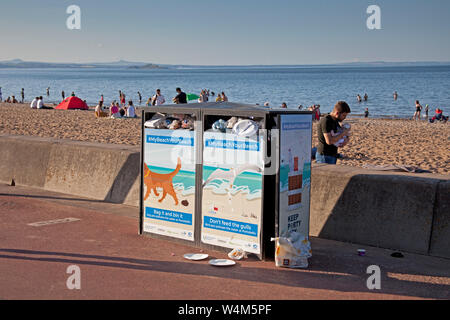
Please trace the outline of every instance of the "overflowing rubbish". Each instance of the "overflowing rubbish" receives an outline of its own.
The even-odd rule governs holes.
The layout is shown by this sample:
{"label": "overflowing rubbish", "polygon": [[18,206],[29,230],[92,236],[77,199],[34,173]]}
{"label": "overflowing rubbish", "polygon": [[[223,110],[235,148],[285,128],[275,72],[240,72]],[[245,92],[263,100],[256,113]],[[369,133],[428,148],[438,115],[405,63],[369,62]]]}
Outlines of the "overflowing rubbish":
{"label": "overflowing rubbish", "polygon": [[236,263],[235,261],[226,259],[213,259],[209,261],[209,264],[215,266],[219,266],[223,267],[235,265]]}
{"label": "overflowing rubbish", "polygon": [[204,259],[208,258],[209,255],[207,254],[189,253],[188,254],[184,254],[183,257],[186,259],[196,261],[204,260]]}
{"label": "overflowing rubbish", "polygon": [[290,232],[287,237],[272,238],[271,241],[276,241],[275,262],[277,267],[296,268],[308,268],[308,260],[312,255],[310,243],[307,237],[302,235],[297,232]]}
{"label": "overflowing rubbish", "polygon": [[243,249],[239,248],[235,248],[230,252],[228,253],[228,257],[231,259],[236,260],[240,260],[244,258],[247,258],[247,254],[246,253]]}

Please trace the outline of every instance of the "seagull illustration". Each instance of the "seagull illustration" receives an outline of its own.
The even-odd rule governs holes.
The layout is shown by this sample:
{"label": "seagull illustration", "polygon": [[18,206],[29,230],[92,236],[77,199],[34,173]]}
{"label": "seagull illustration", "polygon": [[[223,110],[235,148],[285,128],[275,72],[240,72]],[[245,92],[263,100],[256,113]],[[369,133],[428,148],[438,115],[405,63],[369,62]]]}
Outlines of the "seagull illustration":
{"label": "seagull illustration", "polygon": [[213,180],[220,179],[228,180],[230,182],[230,186],[231,188],[234,183],[234,181],[238,175],[245,171],[255,171],[259,173],[264,171],[259,166],[251,164],[246,164],[235,168],[231,168],[227,171],[223,169],[219,168],[214,171],[203,184],[203,187]]}

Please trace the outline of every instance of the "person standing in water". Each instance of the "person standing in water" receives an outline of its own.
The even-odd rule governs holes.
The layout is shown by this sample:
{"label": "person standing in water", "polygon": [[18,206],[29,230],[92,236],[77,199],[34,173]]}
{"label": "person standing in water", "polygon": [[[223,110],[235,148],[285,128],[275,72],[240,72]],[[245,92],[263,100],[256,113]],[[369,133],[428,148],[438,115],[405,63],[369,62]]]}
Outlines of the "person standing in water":
{"label": "person standing in water", "polygon": [[416,120],[416,116],[418,120],[420,120],[420,116],[422,108],[422,107],[419,102],[420,101],[416,100],[415,103],[416,110],[413,117],[413,120]]}
{"label": "person standing in water", "polygon": [[47,92],[47,97],[49,97],[50,93],[50,87],[47,87],[46,94]]}
{"label": "person standing in water", "polygon": [[396,101],[398,97],[398,95],[396,91],[394,93],[394,101]]}
{"label": "person standing in water", "polygon": [[142,101],[142,96],[140,92],[139,91],[137,92],[139,99],[139,105],[141,105]]}
{"label": "person standing in water", "polygon": [[63,101],[65,98],[65,93],[63,89],[61,93],[62,99]]}
{"label": "person standing in water", "polygon": [[357,99],[359,103],[362,102],[362,99],[360,95],[358,93],[357,98]]}
{"label": "person standing in water", "polygon": [[364,96],[364,101],[368,101],[368,96],[366,92]]}

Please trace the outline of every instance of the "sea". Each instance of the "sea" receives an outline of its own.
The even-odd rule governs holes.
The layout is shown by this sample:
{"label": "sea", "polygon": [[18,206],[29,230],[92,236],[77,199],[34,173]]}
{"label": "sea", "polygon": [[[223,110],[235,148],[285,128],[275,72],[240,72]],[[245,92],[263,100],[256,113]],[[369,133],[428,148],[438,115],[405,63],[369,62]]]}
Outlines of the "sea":
{"label": "sea", "polygon": [[[90,105],[95,106],[103,93],[106,106],[113,100],[118,100],[119,90],[125,93],[127,100],[132,100],[136,106],[143,105],[158,87],[169,103],[176,94],[175,89],[179,86],[184,92],[198,94],[203,89],[208,89],[216,94],[224,91],[231,102],[237,102],[262,105],[267,101],[272,108],[278,108],[284,101],[292,109],[297,109],[300,104],[305,108],[314,104],[320,104],[322,113],[330,112],[337,101],[344,100],[351,106],[352,116],[361,116],[367,107],[371,117],[382,117],[403,118],[412,117],[415,111],[415,100],[419,100],[423,107],[428,103],[431,115],[437,107],[443,109],[445,114],[450,114],[450,66],[420,66],[358,67],[353,66],[251,67],[204,67],[156,69],[145,70],[120,67],[90,68],[48,68],[36,69],[8,68],[0,69],[0,85],[4,99],[13,94],[19,101],[21,96],[21,88],[25,88],[25,101],[30,101],[33,97],[42,95],[45,103],[59,103],[61,99],[61,91],[64,90],[67,98],[73,92]],[[359,103],[356,98],[357,94],[363,96],[367,93],[368,101]],[[138,90],[142,95],[142,103],[139,105]],[[399,98],[394,101],[393,94],[396,90]],[[49,97],[46,93],[46,87],[50,87]]]}

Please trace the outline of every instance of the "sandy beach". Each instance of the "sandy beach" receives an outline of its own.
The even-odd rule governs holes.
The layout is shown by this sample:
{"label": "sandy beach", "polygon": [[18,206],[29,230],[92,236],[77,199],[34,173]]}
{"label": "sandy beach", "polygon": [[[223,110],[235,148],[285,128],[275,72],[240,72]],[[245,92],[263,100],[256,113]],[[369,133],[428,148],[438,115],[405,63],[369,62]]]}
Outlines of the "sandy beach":
{"label": "sandy beach", "polygon": [[[425,121],[374,119],[349,119],[345,121],[352,124],[352,140],[347,147],[339,150],[346,158],[338,160],[338,164],[360,167],[368,164],[375,165],[398,165],[411,166],[441,174],[450,174],[450,123],[439,123],[431,124]],[[125,119],[95,118],[92,106],[89,111],[73,110],[31,110],[28,104],[16,104],[0,103],[0,134],[35,136],[114,144],[140,145],[140,135],[141,119]],[[313,147],[317,144],[316,122],[313,128]],[[136,114],[141,115],[139,107]]]}

